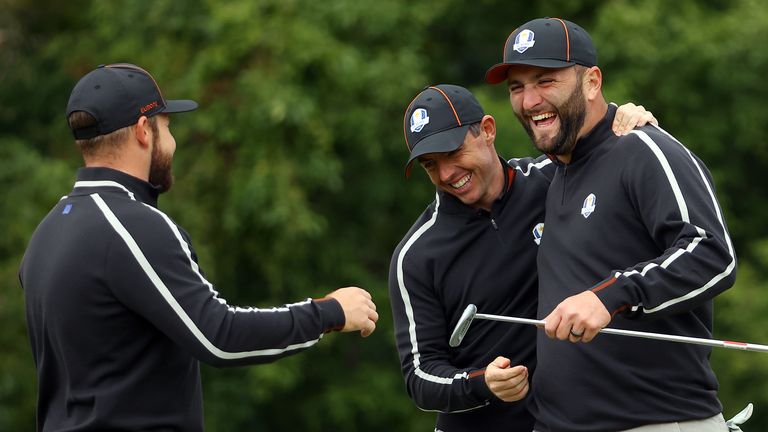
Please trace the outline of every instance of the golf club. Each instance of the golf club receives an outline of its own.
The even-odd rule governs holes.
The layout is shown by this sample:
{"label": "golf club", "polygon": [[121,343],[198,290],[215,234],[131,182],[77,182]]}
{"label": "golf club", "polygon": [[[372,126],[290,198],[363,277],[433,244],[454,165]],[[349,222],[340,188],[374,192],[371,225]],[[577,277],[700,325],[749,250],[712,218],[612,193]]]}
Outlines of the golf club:
{"label": "golf club", "polygon": [[[609,328],[600,329],[600,333],[604,333],[625,336],[701,345],[747,351],[764,352],[768,352],[768,346],[750,343],[718,340],[665,334]],[[460,345],[471,324],[474,319],[480,319],[532,325],[541,326],[545,326],[545,320],[540,320],[512,317],[497,315],[477,313],[477,307],[473,304],[469,304],[464,311],[449,339],[449,344],[452,348]]]}

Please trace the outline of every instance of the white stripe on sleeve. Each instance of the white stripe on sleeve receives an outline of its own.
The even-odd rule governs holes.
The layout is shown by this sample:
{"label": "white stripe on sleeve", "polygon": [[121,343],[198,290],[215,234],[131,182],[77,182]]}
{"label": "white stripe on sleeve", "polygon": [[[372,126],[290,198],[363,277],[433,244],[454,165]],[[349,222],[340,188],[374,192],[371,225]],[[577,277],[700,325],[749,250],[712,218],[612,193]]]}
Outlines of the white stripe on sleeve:
{"label": "white stripe on sleeve", "polygon": [[[405,286],[403,271],[403,260],[408,251],[415,242],[427,231],[435,224],[437,217],[440,204],[440,199],[439,194],[436,194],[435,203],[435,209],[430,220],[423,225],[410,237],[401,250],[398,256],[397,265],[397,279],[407,318],[409,322],[409,332],[412,348],[414,371],[417,377],[433,383],[445,385],[450,385],[456,380],[469,378],[466,372],[455,375],[451,377],[443,377],[430,374],[424,371],[420,367],[420,354],[418,348],[418,339],[416,333],[416,326],[413,308],[411,303],[409,294]],[[476,407],[458,411],[450,411],[453,412],[463,412],[486,406],[487,402]],[[425,410],[420,407],[423,411],[437,411],[435,410]]]}
{"label": "white stripe on sleeve", "polygon": [[213,345],[206,337],[173,296],[170,291],[153,268],[131,235],[114,214],[108,206],[98,194],[90,195],[113,228],[123,240],[140,266],[154,286],[187,328],[203,347],[216,357],[223,359],[238,359],[251,357],[276,355],[295,350],[309,347],[316,344],[322,337],[321,333],[318,338],[298,344],[290,345],[284,348],[266,349],[241,352],[226,352]]}
{"label": "white stripe on sleeve", "polygon": [[[697,296],[713,286],[732,272],[736,263],[732,244],[724,224],[721,212],[714,194],[700,165],[689,150],[665,131],[656,127],[671,138],[686,151],[689,157],[697,168],[701,182],[703,183],[708,193],[722,231],[723,236],[726,242],[731,261],[722,272],[717,274],[702,286],[684,295],[667,301],[654,308],[649,309],[643,308],[644,313],[654,313]],[[634,130],[630,132],[636,134],[651,150],[658,160],[669,182],[680,212],[682,221],[692,225],[690,221],[688,209],[686,202],[674,173],[666,157],[653,139],[644,132],[639,130]],[[687,253],[692,253],[697,246],[706,236],[705,230],[694,225],[699,236],[692,240],[687,248],[677,250],[672,254],[660,265],[653,263],[649,264],[640,272],[635,270],[620,274],[626,277],[638,275],[643,278],[649,270],[657,267],[666,268],[672,264],[680,257]],[[641,306],[637,304],[633,310]]]}

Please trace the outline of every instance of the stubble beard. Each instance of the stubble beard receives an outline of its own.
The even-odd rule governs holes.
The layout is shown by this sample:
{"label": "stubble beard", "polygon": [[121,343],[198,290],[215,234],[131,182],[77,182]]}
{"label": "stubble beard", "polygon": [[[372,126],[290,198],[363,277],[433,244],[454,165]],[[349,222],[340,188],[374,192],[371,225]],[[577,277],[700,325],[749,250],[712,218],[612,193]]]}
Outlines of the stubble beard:
{"label": "stubble beard", "polygon": [[[569,155],[575,147],[579,131],[583,125],[586,117],[586,104],[581,86],[577,85],[568,98],[561,106],[555,108],[560,123],[560,127],[556,136],[549,139],[537,137],[527,118],[516,112],[515,114],[537,149],[543,153],[553,155]],[[536,113],[526,112],[525,115],[529,116]]]}

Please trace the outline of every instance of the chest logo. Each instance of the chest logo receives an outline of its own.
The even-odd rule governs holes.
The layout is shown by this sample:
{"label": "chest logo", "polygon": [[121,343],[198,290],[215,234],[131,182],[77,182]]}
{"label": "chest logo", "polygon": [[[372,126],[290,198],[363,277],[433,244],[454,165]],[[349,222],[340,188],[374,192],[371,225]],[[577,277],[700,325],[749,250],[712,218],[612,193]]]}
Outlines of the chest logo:
{"label": "chest logo", "polygon": [[541,239],[543,235],[544,227],[544,223],[539,223],[533,228],[532,232],[534,240],[537,245],[540,245]]}
{"label": "chest logo", "polygon": [[413,133],[418,133],[429,123],[430,119],[427,110],[422,108],[419,108],[413,112],[410,121],[410,131]]}
{"label": "chest logo", "polygon": [[585,199],[581,211],[582,216],[586,219],[595,211],[596,207],[596,197],[594,194],[589,194]]}

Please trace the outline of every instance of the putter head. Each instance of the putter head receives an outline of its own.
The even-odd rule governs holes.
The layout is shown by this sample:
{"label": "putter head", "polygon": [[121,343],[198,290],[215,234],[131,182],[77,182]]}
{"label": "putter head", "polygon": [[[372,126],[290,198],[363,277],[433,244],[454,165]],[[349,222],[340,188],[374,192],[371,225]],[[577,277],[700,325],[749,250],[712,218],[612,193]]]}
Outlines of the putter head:
{"label": "putter head", "polygon": [[450,337],[449,342],[449,346],[456,347],[460,345],[470,326],[477,312],[477,307],[473,304],[469,304],[465,309]]}

